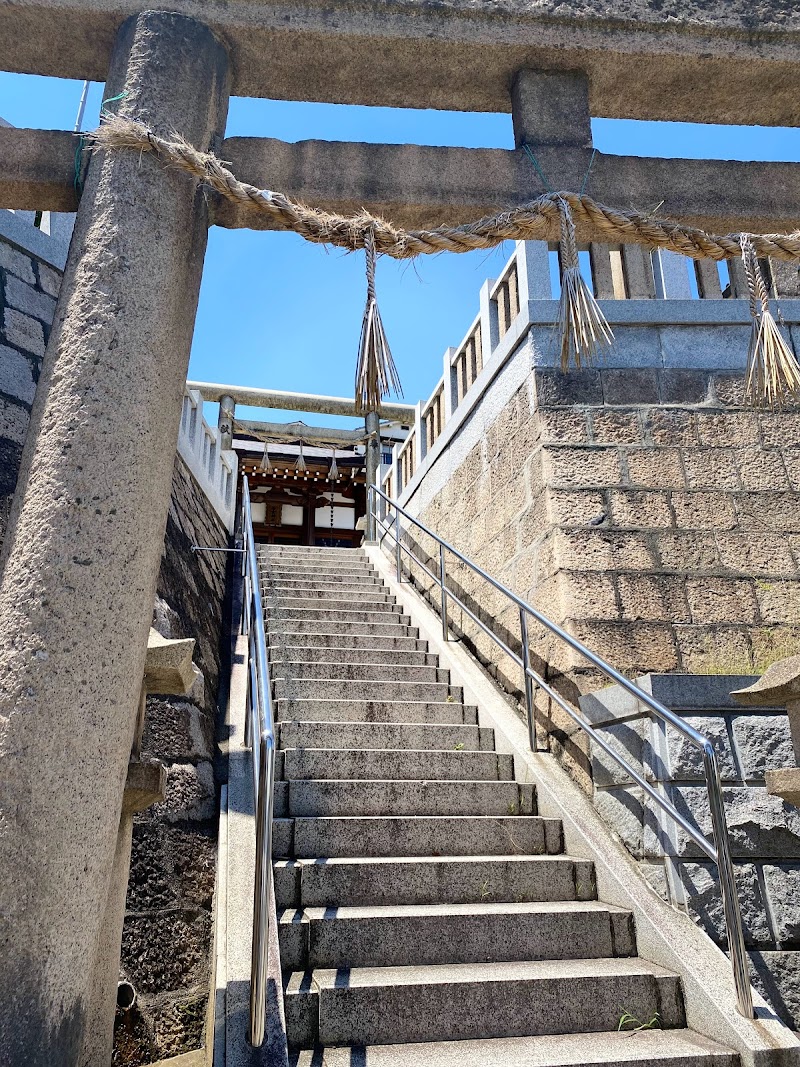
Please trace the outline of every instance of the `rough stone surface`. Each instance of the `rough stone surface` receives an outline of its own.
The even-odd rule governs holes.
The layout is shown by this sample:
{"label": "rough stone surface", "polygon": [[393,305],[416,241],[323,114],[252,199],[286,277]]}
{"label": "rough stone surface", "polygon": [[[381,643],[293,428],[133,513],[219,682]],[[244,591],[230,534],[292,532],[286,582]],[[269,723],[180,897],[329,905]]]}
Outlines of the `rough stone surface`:
{"label": "rough stone surface", "polygon": [[215,796],[213,766],[209,761],[196,766],[190,765],[176,764],[169,768],[167,779],[167,790],[164,804],[156,806],[157,813],[164,816],[169,822],[179,822],[187,819],[204,820],[212,818],[215,811]]}
{"label": "rough stone surface", "polygon": [[771,865],[767,864],[764,868],[764,878],[771,907],[771,912],[775,928],[775,937],[782,947],[800,947],[800,865],[792,864]]}
{"label": "rough stone surface", "polygon": [[751,963],[751,974],[754,986],[774,1007],[784,1022],[796,1029],[800,1029],[800,951],[765,951],[750,953]]}
{"label": "rough stone surface", "polygon": [[35,392],[34,366],[29,358],[12,348],[2,345],[0,349],[0,387],[2,391],[12,398],[28,406],[32,403]]}
{"label": "rough stone surface", "polygon": [[[685,863],[680,865],[680,874],[688,899],[689,913],[721,944],[726,943],[725,921],[716,869],[712,864]],[[756,866],[752,864],[735,864],[735,876],[747,947],[769,946],[773,940]]]}
{"label": "rough stone surface", "polygon": [[780,769],[794,765],[794,754],[787,715],[742,715],[732,717],[732,727],[740,762],[742,775],[745,780],[764,780],[766,771]]}
{"label": "rough stone surface", "polygon": [[[702,755],[697,746],[675,730],[667,729],[666,733],[669,750],[669,768],[667,777],[672,780],[703,781],[705,777]],[[721,777],[723,781],[736,781],[739,777],[735,762],[727,721],[722,717],[696,716],[686,716],[686,723],[704,734],[711,740],[718,758]]]}

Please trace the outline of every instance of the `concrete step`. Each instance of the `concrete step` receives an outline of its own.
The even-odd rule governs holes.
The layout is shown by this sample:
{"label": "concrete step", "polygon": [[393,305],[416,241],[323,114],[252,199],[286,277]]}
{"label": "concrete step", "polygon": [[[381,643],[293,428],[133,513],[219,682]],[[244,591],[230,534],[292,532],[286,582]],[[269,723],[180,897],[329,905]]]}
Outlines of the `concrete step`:
{"label": "concrete step", "polygon": [[296,647],[335,650],[337,659],[347,650],[352,649],[362,651],[398,652],[415,651],[427,652],[427,642],[419,639],[417,629],[409,627],[410,635],[398,635],[396,629],[385,635],[355,632],[350,629],[347,633],[327,631],[320,627],[310,631],[274,630],[269,634],[273,650],[287,652]]}
{"label": "concrete step", "polygon": [[[268,617],[294,618],[302,612],[302,617],[314,617],[322,613],[322,617],[342,616],[342,623],[352,616],[354,621],[371,621],[361,616],[402,616],[402,609],[398,604],[387,602],[362,602],[361,598],[337,599],[328,600],[290,598],[277,598],[267,595],[265,605]],[[381,621],[380,617],[373,621]]]}
{"label": "concrete step", "polygon": [[331,679],[395,681],[432,682],[449,683],[449,671],[433,666],[408,664],[354,663],[349,662],[347,652],[342,651],[339,662],[297,661],[276,661],[272,673],[273,680],[280,678],[289,678],[297,680]]}
{"label": "concrete step", "polygon": [[364,905],[559,901],[595,899],[596,893],[592,862],[562,855],[509,856],[339,857],[319,859],[281,860],[274,863],[276,901],[279,907],[332,907]]}
{"label": "concrete step", "polygon": [[341,588],[324,590],[309,586],[303,589],[292,588],[284,590],[273,583],[267,583],[263,589],[265,597],[271,605],[279,606],[294,602],[309,606],[331,606],[335,608],[342,603],[349,607],[362,603],[370,605],[369,610],[381,610],[384,604],[396,605],[396,598],[382,587],[365,587],[361,589],[342,591]]}
{"label": "concrete step", "polygon": [[[534,786],[511,782],[483,781],[462,781],[332,780],[310,780],[276,782],[276,816],[290,817],[308,817],[346,815],[382,815],[389,811],[394,815],[491,815],[536,814]],[[286,794],[282,806],[279,810],[277,797],[280,790]]]}
{"label": "concrete step", "polygon": [[271,629],[296,630],[299,625],[313,623],[319,628],[329,632],[336,629],[354,633],[363,632],[358,628],[365,625],[387,627],[410,626],[410,618],[395,610],[395,606],[388,605],[382,610],[373,611],[356,607],[340,609],[293,607],[289,609],[283,607],[278,608],[268,603],[265,606],[265,616]]}
{"label": "concrete step", "polygon": [[317,647],[306,645],[281,645],[277,644],[268,649],[270,661],[277,667],[284,663],[292,664],[306,662],[313,662],[318,665],[339,663],[382,664],[392,666],[429,666],[434,667],[438,665],[438,656],[421,650],[403,649],[373,649],[369,647],[362,648]]}
{"label": "concrete step", "polygon": [[503,817],[502,816],[438,816],[324,817],[274,821],[273,858],[388,857],[412,856],[517,855],[557,854],[562,848],[561,824],[558,820],[520,815]]}
{"label": "concrete step", "polygon": [[438,750],[444,752],[494,752],[494,731],[490,728],[483,728],[461,724],[443,725],[388,723],[353,723],[309,721],[283,721],[279,727],[279,745],[286,749],[373,749]]}
{"label": "concrete step", "polygon": [[344,559],[367,559],[366,553],[363,548],[339,548],[333,549],[326,546],[272,545],[262,547],[260,554],[269,559],[291,556],[306,558]]}
{"label": "concrete step", "polygon": [[481,963],[588,958],[631,957],[636,953],[631,912],[594,901],[558,901],[554,902],[360,906],[328,908],[285,909],[279,916],[281,963],[285,971],[330,968],[443,965],[451,963]]}
{"label": "concrete step", "polygon": [[321,582],[317,579],[304,582],[298,578],[290,579],[273,576],[265,583],[265,591],[275,596],[343,596],[356,593],[360,596],[389,596],[389,591],[383,584],[370,578],[366,578],[360,582]]}
{"label": "concrete step", "polygon": [[683,1029],[667,1030],[654,1029],[634,1033],[628,1032],[584,1033],[481,1040],[358,1047],[333,1047],[313,1050],[292,1050],[289,1067],[385,1067],[508,1067],[512,1064],[516,1067],[615,1067],[626,1064],[630,1067],[739,1067],[739,1055],[691,1031]]}
{"label": "concrete step", "polygon": [[366,750],[293,748],[284,750],[284,778],[288,780],[310,779],[319,780],[407,780],[462,781],[469,780],[514,781],[514,759],[512,755],[478,751],[450,751],[379,749]]}
{"label": "concrete step", "polygon": [[337,613],[318,612],[316,617],[308,617],[308,613],[304,613],[302,617],[293,617],[269,616],[268,625],[270,633],[270,642],[281,642],[289,640],[293,644],[297,644],[297,637],[315,636],[326,637],[335,648],[337,642],[344,648],[352,638],[389,638],[397,640],[404,638],[419,639],[419,629],[411,626],[407,617],[395,616],[386,621],[381,621],[387,617],[382,615],[378,621],[347,621],[345,634],[336,628],[341,626],[341,620],[327,617]]}
{"label": "concrete step", "polygon": [[259,566],[259,573],[263,576],[282,574],[304,575],[319,579],[323,576],[328,576],[330,580],[334,581],[344,576],[351,576],[373,578],[378,578],[377,571],[368,563],[355,561],[338,566],[334,564],[308,562],[296,560],[268,562]]}
{"label": "concrete step", "polygon": [[554,1034],[616,1031],[622,1014],[633,1004],[638,1017],[646,1021],[658,1014],[662,1028],[682,1028],[685,1024],[679,978],[674,973],[639,959],[616,958],[457,964],[438,966],[349,968],[346,983],[337,968],[292,973],[287,984],[285,998],[287,1034],[290,1044],[309,1048],[317,1043],[359,1045],[425,1041],[462,1040]]}
{"label": "concrete step", "polygon": [[452,697],[454,702],[462,702],[462,688],[442,682],[384,682],[377,679],[325,679],[299,680],[278,678],[274,682],[276,699],[341,699],[381,701],[411,701],[446,702],[448,697]]}
{"label": "concrete step", "polygon": [[448,702],[367,700],[363,699],[297,699],[277,698],[274,703],[276,720],[356,722],[382,722],[404,724],[419,723],[426,724],[477,724],[477,708],[473,705],[464,705],[459,701]]}
{"label": "concrete step", "polygon": [[306,589],[316,591],[322,589],[327,592],[334,593],[340,589],[344,595],[363,592],[370,593],[386,593],[390,592],[380,580],[369,575],[352,574],[348,575],[318,574],[310,572],[285,572],[271,571],[260,574],[261,589],[264,593],[283,588],[289,592]]}

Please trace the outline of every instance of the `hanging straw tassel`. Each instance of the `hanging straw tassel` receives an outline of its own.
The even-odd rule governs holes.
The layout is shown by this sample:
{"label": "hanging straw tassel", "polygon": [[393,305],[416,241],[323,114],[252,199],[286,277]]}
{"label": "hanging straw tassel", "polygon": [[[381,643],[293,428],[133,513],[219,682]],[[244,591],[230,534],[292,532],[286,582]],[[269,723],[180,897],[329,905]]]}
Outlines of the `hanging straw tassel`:
{"label": "hanging straw tassel", "polygon": [[746,399],[755,406],[765,406],[771,409],[781,408],[786,400],[800,396],[800,367],[795,356],[782,335],[769,307],[769,295],[750,235],[743,234],[740,239],[743,262],[748,284],[752,324],[748,355],[748,364],[746,384]]}
{"label": "hanging straw tassel", "polygon": [[270,459],[268,451],[268,443],[265,443],[263,454],[259,468],[261,472],[271,473],[273,468]]}
{"label": "hanging straw tassel", "polygon": [[328,480],[332,482],[336,481],[338,479],[339,475],[336,459],[336,455],[335,448],[332,448],[332,456],[328,476]]}
{"label": "hanging straw tassel", "polygon": [[305,472],[307,470],[307,466],[303,452],[303,443],[301,439],[299,443],[299,454],[296,462],[294,468],[296,472],[301,473]]}
{"label": "hanging straw tassel", "polygon": [[571,366],[578,368],[590,364],[599,350],[608,347],[613,341],[613,334],[598,304],[581,274],[573,219],[568,202],[562,197],[557,197],[556,201],[560,212],[561,233],[560,242],[562,271],[560,304],[556,327],[560,335],[560,364],[562,372],[567,372]]}
{"label": "hanging straw tassel", "polygon": [[402,388],[385,333],[376,299],[375,286],[376,252],[374,227],[366,229],[364,241],[366,259],[367,301],[362,324],[355,380],[355,399],[357,413],[380,412],[382,399],[392,390],[402,396]]}

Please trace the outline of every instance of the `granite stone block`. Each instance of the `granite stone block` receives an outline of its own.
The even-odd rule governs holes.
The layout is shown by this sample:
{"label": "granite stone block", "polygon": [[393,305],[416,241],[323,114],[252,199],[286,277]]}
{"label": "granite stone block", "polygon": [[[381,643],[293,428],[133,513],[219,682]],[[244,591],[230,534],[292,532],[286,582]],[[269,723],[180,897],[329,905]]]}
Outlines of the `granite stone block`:
{"label": "granite stone block", "polygon": [[784,947],[800,947],[800,864],[783,864],[777,865],[765,864],[763,868],[764,879],[777,941]]}
{"label": "granite stone block", "polygon": [[[674,781],[705,781],[705,775],[702,754],[698,747],[674,727],[666,727],[666,733],[669,756],[669,778]],[[705,735],[711,741],[718,759],[721,781],[736,781],[738,777],[727,721],[724,717],[696,716],[685,716],[684,720],[687,724]]]}
{"label": "granite stone block", "polygon": [[771,715],[756,715],[752,714],[732,717],[732,727],[743,778],[763,783],[766,770],[777,770],[795,765],[795,758],[787,714]]}
{"label": "granite stone block", "polygon": [[[723,789],[723,795],[733,857],[784,860],[800,859],[800,811],[758,787],[730,786]],[[670,794],[677,809],[698,827],[706,837],[711,838],[711,823],[707,794],[703,785],[671,785]],[[686,857],[699,854],[697,846],[682,836],[678,843],[677,854]]]}
{"label": "granite stone block", "polygon": [[48,327],[52,324],[56,302],[54,298],[42,292],[35,287],[11,275],[7,276],[4,290],[6,303],[10,306],[45,323]]}
{"label": "granite stone block", "polygon": [[800,951],[764,951],[750,953],[751,967],[751,978],[755,987],[772,1005],[781,1019],[793,1029],[800,1029]]}
{"label": "granite stone block", "polygon": [[[727,934],[721,895],[716,866],[710,863],[680,863],[678,867],[680,878],[687,896],[687,904],[690,914],[718,944],[727,945]],[[734,872],[746,943],[749,947],[769,946],[772,941],[772,935],[767,918],[765,904],[755,864],[735,864]]]}
{"label": "granite stone block", "polygon": [[14,349],[4,345],[0,345],[0,391],[28,405],[32,404],[36,388],[32,364],[29,359]]}
{"label": "granite stone block", "polygon": [[4,241],[0,239],[0,268],[29,284],[35,284],[35,277],[31,257],[25,254]]}
{"label": "granite stone block", "polygon": [[3,326],[6,341],[11,345],[38,357],[43,357],[45,350],[45,341],[42,323],[36,319],[13,308],[7,306],[4,310]]}

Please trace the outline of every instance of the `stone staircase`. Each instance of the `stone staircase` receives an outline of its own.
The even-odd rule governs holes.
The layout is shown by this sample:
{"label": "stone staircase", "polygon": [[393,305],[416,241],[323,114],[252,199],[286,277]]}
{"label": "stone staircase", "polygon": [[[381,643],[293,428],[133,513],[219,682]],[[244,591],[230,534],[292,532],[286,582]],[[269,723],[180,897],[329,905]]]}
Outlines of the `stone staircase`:
{"label": "stone staircase", "polygon": [[[596,899],[592,863],[564,854],[560,821],[538,816],[534,787],[515,779],[514,757],[494,751],[494,732],[479,725],[478,713],[431,654],[361,550],[276,547],[260,549],[279,740],[273,852],[288,1041],[296,1067],[414,1067],[418,1065],[553,1067],[620,1064],[735,1067],[738,1056],[686,1028],[680,978],[637,956],[633,915]],[[623,1012],[662,1027],[618,1033]]]}

